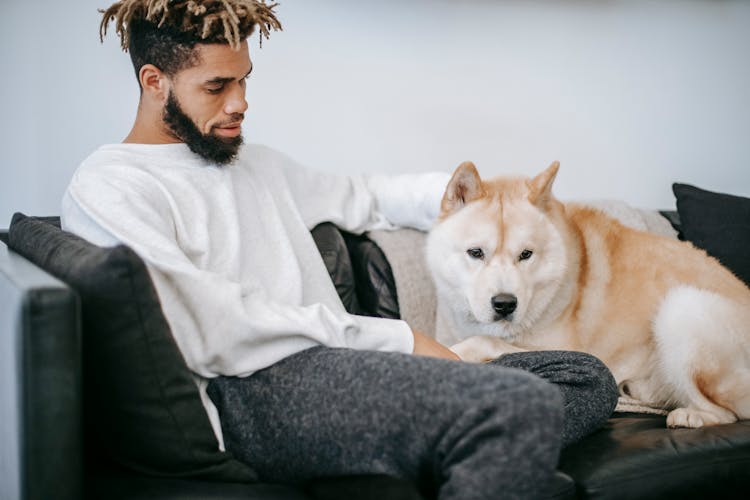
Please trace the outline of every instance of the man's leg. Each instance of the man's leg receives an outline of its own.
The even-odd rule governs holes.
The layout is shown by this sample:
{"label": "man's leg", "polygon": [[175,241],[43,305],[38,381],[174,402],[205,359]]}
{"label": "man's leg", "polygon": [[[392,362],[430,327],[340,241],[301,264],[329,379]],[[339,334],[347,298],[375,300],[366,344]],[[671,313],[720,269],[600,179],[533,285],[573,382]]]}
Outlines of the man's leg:
{"label": "man's leg", "polygon": [[556,385],[562,391],[564,402],[563,446],[567,446],[602,426],[611,415],[617,403],[619,393],[615,380],[608,368],[597,358],[586,353],[570,351],[531,351],[506,354],[489,363],[495,365],[522,369],[535,374]]}
{"label": "man's leg", "polygon": [[292,356],[247,378],[218,377],[210,382],[208,393],[219,409],[226,448],[255,469],[263,480],[286,482],[304,481],[316,477],[380,473],[412,480],[424,490],[437,489],[439,499],[536,498],[542,493],[557,464],[562,432],[562,399],[556,387],[529,373],[500,366],[471,364],[409,355],[316,347]]}

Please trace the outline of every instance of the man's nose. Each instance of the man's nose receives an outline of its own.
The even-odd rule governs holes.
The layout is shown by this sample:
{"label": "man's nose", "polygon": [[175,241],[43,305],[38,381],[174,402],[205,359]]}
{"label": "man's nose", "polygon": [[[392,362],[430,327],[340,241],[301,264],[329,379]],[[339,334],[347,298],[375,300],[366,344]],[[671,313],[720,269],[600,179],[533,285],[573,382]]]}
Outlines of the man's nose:
{"label": "man's nose", "polygon": [[245,98],[245,89],[238,84],[229,95],[224,107],[224,112],[229,115],[236,114],[244,114],[248,108],[248,104]]}

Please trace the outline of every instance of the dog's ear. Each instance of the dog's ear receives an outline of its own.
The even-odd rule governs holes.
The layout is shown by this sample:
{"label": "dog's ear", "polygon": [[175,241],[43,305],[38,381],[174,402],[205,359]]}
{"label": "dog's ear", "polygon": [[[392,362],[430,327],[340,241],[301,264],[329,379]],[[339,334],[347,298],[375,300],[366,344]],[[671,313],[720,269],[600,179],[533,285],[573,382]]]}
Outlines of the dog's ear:
{"label": "dog's ear", "polygon": [[554,161],[546,170],[527,182],[529,190],[528,199],[531,203],[541,208],[546,208],[552,197],[551,189],[560,165],[558,161]]}
{"label": "dog's ear", "polygon": [[446,188],[441,204],[441,216],[449,215],[470,202],[481,197],[485,194],[479,175],[475,166],[472,162],[467,161],[460,164],[455,171]]}

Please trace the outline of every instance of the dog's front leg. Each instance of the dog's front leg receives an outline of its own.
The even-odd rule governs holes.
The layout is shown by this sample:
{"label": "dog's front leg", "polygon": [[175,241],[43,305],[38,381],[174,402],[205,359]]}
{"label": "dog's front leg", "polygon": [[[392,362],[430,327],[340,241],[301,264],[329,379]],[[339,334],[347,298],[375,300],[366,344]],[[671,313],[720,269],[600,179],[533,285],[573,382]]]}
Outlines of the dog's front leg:
{"label": "dog's front leg", "polygon": [[483,336],[472,336],[450,347],[463,361],[481,363],[490,361],[496,359],[505,354],[515,352],[523,352],[527,350],[515,346],[497,337]]}

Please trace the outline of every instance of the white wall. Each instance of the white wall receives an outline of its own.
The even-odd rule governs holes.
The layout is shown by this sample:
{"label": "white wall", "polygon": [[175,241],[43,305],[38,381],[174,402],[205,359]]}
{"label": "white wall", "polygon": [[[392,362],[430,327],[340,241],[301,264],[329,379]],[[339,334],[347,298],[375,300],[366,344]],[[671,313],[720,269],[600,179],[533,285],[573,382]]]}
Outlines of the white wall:
{"label": "white wall", "polygon": [[[671,182],[680,180],[715,190],[750,196],[750,2],[722,0],[415,0],[405,1],[283,0],[278,12],[286,31],[274,34],[259,51],[255,35],[250,46],[255,68],[250,84],[246,140],[272,145],[311,165],[341,172],[452,170],[461,160],[472,159],[486,176],[506,172],[533,174],[557,158],[563,164],[555,190],[560,198],[619,198],[646,208],[672,207]],[[57,214],[60,197],[75,167],[97,144],[120,141],[129,131],[137,103],[138,91],[127,54],[122,53],[114,36],[98,44],[99,9],[110,2],[89,0],[20,2],[0,0],[0,60],[2,71],[0,155],[0,227],[6,227],[11,213],[19,209],[34,214]]]}

